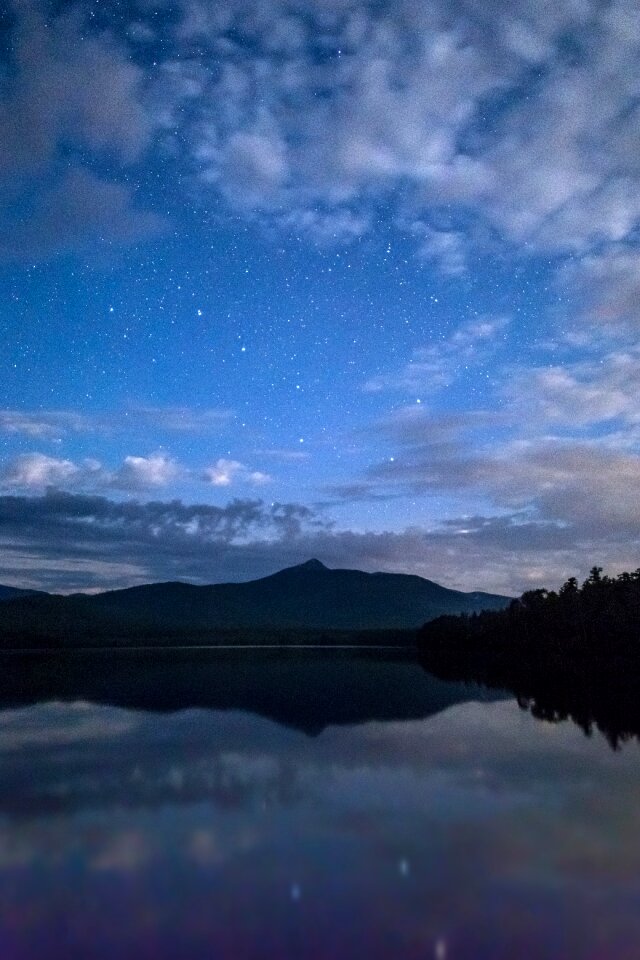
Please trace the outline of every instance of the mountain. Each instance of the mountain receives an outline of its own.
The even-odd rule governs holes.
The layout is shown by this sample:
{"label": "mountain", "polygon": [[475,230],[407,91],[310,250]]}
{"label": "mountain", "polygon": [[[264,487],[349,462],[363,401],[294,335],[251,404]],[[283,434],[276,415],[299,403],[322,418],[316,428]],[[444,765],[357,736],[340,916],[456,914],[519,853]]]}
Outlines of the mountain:
{"label": "mountain", "polygon": [[165,624],[189,622],[202,628],[214,625],[227,627],[336,629],[341,630],[415,628],[443,613],[502,608],[507,604],[508,598],[476,593],[466,594],[448,589],[421,577],[401,574],[369,573],[355,570],[330,569],[315,559],[254,581],[201,586],[180,583],[154,584],[101,594],[92,598],[94,610],[150,616]]}
{"label": "mountain", "polygon": [[17,588],[0,584],[0,603],[6,601],[28,596],[45,596],[46,594],[41,591]]}
{"label": "mountain", "polygon": [[362,572],[355,570],[329,569],[318,560],[312,560],[254,581],[200,586],[179,582],[159,583],[91,595],[28,597],[5,603],[0,621],[0,641],[18,638],[117,637],[149,637],[223,630],[265,631],[302,630],[367,631],[413,629],[440,615],[503,608],[512,598],[475,592],[469,594],[445,588],[429,580],[413,575]]}

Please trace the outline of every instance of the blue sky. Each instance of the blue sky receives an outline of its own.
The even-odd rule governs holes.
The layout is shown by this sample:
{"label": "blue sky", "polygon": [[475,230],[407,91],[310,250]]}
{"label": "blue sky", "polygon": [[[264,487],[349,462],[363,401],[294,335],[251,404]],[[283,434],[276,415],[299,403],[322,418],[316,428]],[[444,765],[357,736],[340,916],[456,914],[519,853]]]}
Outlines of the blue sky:
{"label": "blue sky", "polygon": [[0,291],[4,348],[0,384],[0,580],[61,590],[98,589],[172,577],[202,582],[258,576],[315,554],[330,565],[415,572],[455,587],[517,592],[604,564],[611,571],[637,567],[640,526],[639,392],[640,212],[640,12],[632,2],[499,3],[332,0],[89,3],[12,0],[0,20]]}

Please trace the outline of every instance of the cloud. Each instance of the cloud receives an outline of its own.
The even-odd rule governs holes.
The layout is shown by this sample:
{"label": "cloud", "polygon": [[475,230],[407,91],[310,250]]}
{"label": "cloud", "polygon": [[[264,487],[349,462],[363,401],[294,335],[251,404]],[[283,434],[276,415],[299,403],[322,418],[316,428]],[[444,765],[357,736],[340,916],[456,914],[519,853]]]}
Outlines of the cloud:
{"label": "cloud", "polygon": [[615,533],[635,542],[640,536],[640,455],[634,452],[616,451],[598,441],[548,438],[529,440],[511,439],[501,444],[467,444],[459,436],[448,441],[433,440],[427,428],[421,441],[412,425],[411,440],[392,457],[372,467],[369,473],[369,483],[376,489],[388,487],[421,493],[473,496],[495,509],[525,511],[534,520],[570,525],[592,540]]}
{"label": "cloud", "polygon": [[190,469],[161,451],[147,456],[127,455],[117,468],[109,468],[96,459],[86,458],[80,462],[52,457],[42,453],[35,452],[20,455],[0,466],[0,488],[7,490],[44,490],[51,487],[88,491],[98,491],[110,489],[134,492],[166,487],[181,481],[205,482],[215,487],[227,488],[238,483],[259,486],[269,483],[272,478],[266,473],[250,469],[237,460],[219,458],[214,465],[203,470]]}
{"label": "cloud", "polygon": [[154,125],[152,116],[143,103],[144,73],[108,33],[87,33],[81,5],[73,5],[60,15],[47,17],[36,3],[15,3],[13,13],[15,22],[12,38],[12,70],[4,75],[0,93],[0,124],[4,132],[0,149],[0,171],[20,173],[29,168],[41,169],[54,158],[60,144],[71,142],[97,153],[106,151],[126,162],[134,161],[150,142]]}
{"label": "cloud", "polygon": [[454,444],[457,449],[462,442],[468,443],[471,434],[488,429],[494,431],[499,426],[510,425],[511,421],[505,414],[491,410],[467,410],[444,413],[440,411],[434,411],[425,406],[412,404],[395,410],[372,425],[369,430],[386,440],[391,441],[403,449],[428,446],[432,449],[435,445]]}
{"label": "cloud", "polygon": [[[523,369],[511,383],[506,379],[500,389],[512,389],[511,402],[503,408],[442,413],[415,404],[398,410],[370,426],[368,433],[376,437],[376,462],[350,482],[331,487],[335,507],[369,501],[403,501],[400,516],[406,516],[406,505],[411,503],[427,529],[416,528],[413,542],[405,530],[407,569],[417,561],[417,548],[409,546],[423,538],[425,556],[433,557],[451,585],[474,584],[473,562],[495,589],[518,591],[517,583],[549,582],[571,569],[585,571],[585,557],[597,558],[617,569],[637,566],[634,556],[640,548],[640,463],[635,356],[615,353],[607,357],[601,369],[597,359],[563,368]],[[383,460],[379,454],[380,439],[388,449]]]}
{"label": "cloud", "polygon": [[[419,253],[455,277],[464,274],[473,249],[484,246],[487,234],[522,253],[595,256],[607,246],[633,242],[640,217],[640,175],[636,147],[638,119],[636,63],[640,50],[640,29],[625,0],[599,6],[563,0],[551,11],[547,3],[457,2],[367,4],[364,0],[335,3],[235,0],[221,7],[196,0],[183,0],[165,25],[164,50],[149,67],[149,46],[158,35],[158,22],[146,8],[125,22],[105,11],[98,27],[90,5],[79,0],[45,17],[38,4],[15,4],[11,61],[0,85],[0,167],[5,177],[53,170],[69,145],[89,164],[109,158],[115,165],[113,185],[126,190],[121,171],[144,158],[165,158],[213,210],[220,197],[244,217],[258,217],[287,231],[300,230],[326,241],[359,236],[379,223],[382,209],[403,233],[412,223]],[[122,224],[109,226],[112,242],[134,242],[152,233],[151,213],[138,210],[129,194],[118,201]],[[103,221],[94,211],[95,233]]]}
{"label": "cloud", "polygon": [[[595,561],[615,572],[636,567],[640,542],[637,489],[639,466],[635,459],[614,463],[596,491],[585,490],[585,477],[601,466],[596,457],[583,460],[583,474],[576,476],[572,454],[549,450],[518,462],[509,474],[508,462],[490,467],[469,464],[457,483],[488,486],[505,505],[501,513],[451,516],[444,522],[420,526],[422,510],[416,512],[416,525],[400,531],[367,532],[338,528],[325,514],[300,504],[237,499],[222,507],[178,501],[118,502],[103,497],[51,490],[40,496],[0,496],[0,581],[55,590],[95,589],[177,578],[203,582],[248,579],[318,555],[329,566],[416,573],[455,588],[518,593],[529,586],[558,585],[570,574],[585,575]],[[533,464],[536,472],[531,484],[550,483],[537,502],[537,512],[519,504],[530,495],[528,476]],[[616,512],[610,516],[610,507],[618,500]]]}
{"label": "cloud", "polygon": [[0,475],[0,480],[5,487],[45,488],[49,486],[63,484],[76,481],[81,472],[81,468],[69,460],[53,458],[43,454],[34,453],[20,456],[11,463],[4,467]]}
{"label": "cloud", "polygon": [[86,416],[69,411],[40,411],[36,412],[13,410],[0,410],[0,432],[18,435],[23,435],[33,439],[39,439],[54,440],[67,433],[84,431],[89,428],[89,422]]}
{"label": "cloud", "polygon": [[165,486],[178,477],[180,470],[176,462],[161,454],[155,454],[149,457],[131,456],[125,457],[123,464],[110,480],[110,485],[116,487],[127,490],[138,490]]}
{"label": "cloud", "polygon": [[286,152],[283,144],[274,136],[269,137],[258,133],[238,132],[231,136],[224,148],[221,163],[220,180],[224,193],[239,206],[268,205],[271,198],[275,197],[287,174]]}
{"label": "cloud", "polygon": [[220,458],[213,466],[206,469],[203,476],[206,481],[215,487],[228,487],[237,481],[246,482],[256,485],[267,483],[272,479],[267,474],[257,471],[252,471],[239,461]]}
{"label": "cloud", "polygon": [[[180,577],[202,582],[219,579],[245,579],[254,571],[267,573],[277,568],[281,559],[308,559],[306,537],[331,525],[305,505],[274,502],[266,504],[259,500],[233,499],[224,508],[206,504],[185,504],[179,500],[142,502],[134,500],[119,502],[97,496],[48,489],[42,496],[0,496],[0,542],[5,552],[0,578],[43,583],[66,590]],[[10,556],[15,569],[9,570]]]}
{"label": "cloud", "polygon": [[371,228],[371,216],[363,211],[357,213],[346,208],[338,206],[332,209],[295,209],[283,212],[279,219],[278,226],[284,231],[302,235],[322,246],[331,246],[342,242],[347,243],[366,234]]}
{"label": "cloud", "polygon": [[165,230],[166,222],[162,216],[135,206],[132,189],[124,184],[105,181],[83,168],[76,167],[68,171],[61,180],[38,196],[28,211],[4,218],[5,239],[0,240],[0,257],[4,259],[44,259],[61,254],[83,251],[89,248],[105,252],[114,246],[133,244],[157,236]]}
{"label": "cloud", "polygon": [[563,266],[556,278],[556,288],[560,294],[566,296],[568,292],[574,306],[578,323],[577,331],[586,330],[589,336],[618,337],[625,334],[636,335],[640,321],[640,252],[632,246],[613,245],[606,251],[580,258]]}
{"label": "cloud", "polygon": [[310,454],[299,450],[284,449],[278,448],[257,449],[256,453],[261,456],[264,456],[287,463],[304,462],[310,460]]}
{"label": "cloud", "polygon": [[[328,18],[325,8],[301,2],[294,17],[278,3],[269,12],[254,6],[230,8],[229,17],[240,37],[251,37],[253,53],[240,42],[227,47],[227,64],[203,95],[201,122],[195,150],[205,180],[216,184],[228,198],[241,206],[268,207],[286,219],[303,222],[308,214],[322,206],[364,223],[368,218],[361,204],[371,190],[385,192],[403,180],[421,184],[434,166],[445,163],[455,155],[456,134],[473,113],[473,101],[501,81],[479,51],[467,42],[463,32],[433,23],[416,24],[387,8],[376,18],[363,3]],[[199,39],[221,54],[220,32],[229,30],[210,20],[204,29],[200,5],[185,4],[186,20],[200,21]],[[282,45],[273,43],[275,35],[297,39],[288,46],[284,60]],[[413,41],[413,30],[423,27],[421,53]],[[208,109],[207,99],[220,106],[216,112]],[[318,56],[320,46],[328,51],[324,59]]]}
{"label": "cloud", "polygon": [[435,262],[444,274],[451,276],[460,276],[465,273],[467,269],[466,242],[464,234],[458,231],[446,230],[435,230],[426,224],[416,221],[410,225],[411,233],[421,241],[417,251],[418,256],[427,261]]}
{"label": "cloud", "polygon": [[[640,425],[640,349],[629,348],[566,362],[562,365],[527,368],[513,373],[505,390],[514,405],[529,418],[529,425],[551,424],[570,429],[618,421],[627,428]],[[630,432],[627,438],[628,443],[639,438]]]}
{"label": "cloud", "polygon": [[[6,203],[0,204],[0,226],[7,239],[0,243],[0,256],[5,259],[40,258],[82,250],[87,246],[136,243],[164,230],[164,217],[136,206],[131,188],[118,179],[117,171],[140,160],[162,124],[146,97],[145,71],[133,62],[128,50],[108,31],[92,29],[88,9],[81,4],[68,5],[65,11],[49,16],[38,3],[14,3],[10,55],[0,79],[0,126],[4,132],[0,146],[0,179]],[[106,161],[116,172],[114,179],[104,179],[89,168],[95,162],[104,166]]]}
{"label": "cloud", "polygon": [[[185,0],[176,38],[188,47],[196,39],[222,66],[202,87],[199,121],[194,128],[194,153],[204,179],[241,207],[269,208],[275,217],[303,219],[306,211],[346,209],[363,222],[373,222],[376,203],[392,203],[401,219],[410,207],[417,223],[424,223],[423,254],[441,259],[445,269],[459,275],[463,270],[461,225],[472,211],[511,243],[532,250],[582,253],[601,242],[617,242],[631,235],[640,214],[637,163],[633,147],[637,118],[635,63],[640,47],[640,31],[624,0],[598,9],[565,1],[551,13],[547,4],[502,4],[432,3],[427,8],[409,3],[371,5],[359,2],[331,6],[301,0],[294,4],[230,3],[222,17],[196,0]],[[443,212],[451,223],[443,227]]]}
{"label": "cloud", "polygon": [[450,385],[464,372],[486,361],[504,341],[509,321],[508,317],[481,317],[461,324],[450,336],[428,346],[414,350],[410,360],[403,370],[396,373],[379,375],[369,380],[364,386],[366,392],[375,392],[386,390],[396,390],[415,395],[435,392]]}
{"label": "cloud", "polygon": [[80,464],[67,459],[54,458],[42,453],[30,453],[20,455],[0,468],[0,488],[10,489],[44,490],[49,487],[62,487],[89,490],[112,488],[128,491],[134,491],[165,486],[180,476],[181,469],[176,462],[162,454],[154,454],[148,457],[126,456],[121,466],[115,470],[108,470],[98,460],[86,458]]}
{"label": "cloud", "polygon": [[162,429],[179,433],[197,433],[204,434],[218,431],[233,418],[234,414],[231,410],[219,408],[203,409],[184,407],[143,407],[130,410],[126,412],[127,423],[141,422],[146,427],[158,427]]}
{"label": "cloud", "polygon": [[73,433],[117,433],[155,430],[179,433],[191,433],[206,435],[218,432],[233,419],[233,412],[225,409],[200,409],[184,407],[141,407],[117,411],[89,414],[66,410],[49,410],[27,411],[5,409],[0,411],[0,432],[28,437],[33,439],[56,440]]}

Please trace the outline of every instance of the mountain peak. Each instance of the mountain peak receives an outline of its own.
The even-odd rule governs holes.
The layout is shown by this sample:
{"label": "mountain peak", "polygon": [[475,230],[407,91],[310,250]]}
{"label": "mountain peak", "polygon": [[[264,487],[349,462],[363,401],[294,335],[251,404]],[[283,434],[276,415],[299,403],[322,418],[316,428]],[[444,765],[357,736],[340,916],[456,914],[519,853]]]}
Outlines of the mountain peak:
{"label": "mountain peak", "polygon": [[299,565],[298,565],[297,569],[302,569],[312,571],[324,571],[329,570],[322,562],[315,558],[313,558]]}

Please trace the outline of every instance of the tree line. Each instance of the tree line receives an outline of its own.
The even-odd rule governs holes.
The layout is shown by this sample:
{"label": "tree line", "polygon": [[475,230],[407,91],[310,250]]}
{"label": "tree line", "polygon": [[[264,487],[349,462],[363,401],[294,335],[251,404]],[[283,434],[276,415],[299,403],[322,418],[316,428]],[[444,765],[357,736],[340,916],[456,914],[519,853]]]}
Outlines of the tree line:
{"label": "tree line", "polygon": [[569,578],[557,592],[544,589],[528,591],[502,611],[485,611],[478,614],[442,617],[428,623],[419,631],[418,640],[421,661],[428,671],[448,680],[474,681],[514,692],[521,706],[543,721],[559,722],[570,718],[588,734],[597,726],[615,749],[626,740],[640,736],[640,569],[614,577],[603,576],[602,568],[594,566],[581,586],[575,577]]}
{"label": "tree line", "polygon": [[477,614],[441,617],[425,625],[420,632],[420,646],[438,647],[444,645],[453,649],[466,647],[499,649],[504,648],[534,648],[540,652],[570,657],[581,656],[614,655],[640,657],[640,569],[613,577],[603,575],[602,567],[594,566],[581,586],[575,577],[569,578],[558,591],[541,589],[527,591],[502,611],[484,611]]}

